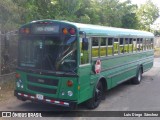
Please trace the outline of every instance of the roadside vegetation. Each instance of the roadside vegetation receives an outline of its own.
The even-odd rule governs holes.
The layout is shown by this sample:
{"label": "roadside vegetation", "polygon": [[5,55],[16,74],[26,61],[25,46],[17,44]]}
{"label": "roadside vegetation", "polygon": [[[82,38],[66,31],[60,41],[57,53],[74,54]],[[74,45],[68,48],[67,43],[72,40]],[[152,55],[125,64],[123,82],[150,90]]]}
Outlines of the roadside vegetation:
{"label": "roadside vegetation", "polygon": [[157,57],[155,58],[160,57],[160,46],[159,48],[155,48],[154,51],[154,57]]}
{"label": "roadside vegetation", "polygon": [[152,24],[159,16],[159,10],[157,6],[151,1],[153,0],[147,0],[145,3],[138,7],[135,3],[134,5],[130,0],[121,1],[123,0],[0,0],[0,24],[1,32],[5,32],[17,29],[20,25],[36,20],[45,19],[49,19],[66,20],[74,22],[84,23],[91,24],[96,24],[105,26],[118,27],[132,29],[137,29],[141,30],[150,31],[150,24]]}

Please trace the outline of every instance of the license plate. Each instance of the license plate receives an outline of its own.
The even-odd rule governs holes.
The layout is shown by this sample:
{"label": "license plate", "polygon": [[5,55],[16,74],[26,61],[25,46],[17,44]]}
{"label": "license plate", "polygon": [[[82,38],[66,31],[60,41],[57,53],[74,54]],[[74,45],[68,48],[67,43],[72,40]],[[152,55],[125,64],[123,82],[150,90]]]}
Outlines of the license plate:
{"label": "license plate", "polygon": [[39,100],[43,100],[44,98],[44,96],[40,94],[36,94],[36,98]]}

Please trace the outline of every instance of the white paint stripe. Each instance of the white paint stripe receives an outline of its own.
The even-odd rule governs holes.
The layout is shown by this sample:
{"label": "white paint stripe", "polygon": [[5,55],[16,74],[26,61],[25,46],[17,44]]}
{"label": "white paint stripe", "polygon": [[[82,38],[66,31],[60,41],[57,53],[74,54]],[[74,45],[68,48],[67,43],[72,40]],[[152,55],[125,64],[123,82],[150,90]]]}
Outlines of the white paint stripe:
{"label": "white paint stripe", "polygon": [[69,105],[69,103],[64,102],[64,105]]}
{"label": "white paint stripe", "polygon": [[51,102],[51,100],[47,99],[46,100],[47,102]]}
{"label": "white paint stripe", "polygon": [[21,95],[21,93],[18,93],[18,95]]}
{"label": "white paint stripe", "polygon": [[24,94],[24,97],[28,97],[28,95]]}
{"label": "white paint stripe", "polygon": [[61,102],[58,101],[53,101],[58,104],[59,103]]}

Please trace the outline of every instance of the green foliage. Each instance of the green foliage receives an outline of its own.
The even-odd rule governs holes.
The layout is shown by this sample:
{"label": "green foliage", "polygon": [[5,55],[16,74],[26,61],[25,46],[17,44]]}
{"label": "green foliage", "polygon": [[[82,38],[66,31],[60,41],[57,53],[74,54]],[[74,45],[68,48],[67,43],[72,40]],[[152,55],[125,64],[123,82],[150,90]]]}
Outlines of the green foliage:
{"label": "green foliage", "polygon": [[16,22],[19,22],[20,17],[19,14],[18,6],[16,4],[15,5],[13,1],[9,0],[1,0],[0,3],[0,30],[3,32],[9,30],[7,29],[11,29],[11,30],[15,28],[13,27],[18,25],[17,24]]}
{"label": "green foliage", "polygon": [[137,16],[139,23],[139,29],[144,30],[150,31],[150,25],[158,18],[159,14],[159,10],[157,6],[153,4],[154,3],[150,0],[148,0],[145,4],[141,5],[141,6],[137,11]]}
{"label": "green foliage", "polygon": [[143,5],[138,9],[137,5],[132,4],[130,0],[126,0],[125,2],[120,2],[120,0],[1,0],[0,3],[0,23],[1,31],[10,30],[14,29],[23,24],[34,20],[45,19],[50,19],[65,20],[83,23],[94,24],[104,25],[107,26],[118,27],[136,29],[149,30],[149,25],[156,19],[159,14],[158,13],[158,8],[149,0]]}

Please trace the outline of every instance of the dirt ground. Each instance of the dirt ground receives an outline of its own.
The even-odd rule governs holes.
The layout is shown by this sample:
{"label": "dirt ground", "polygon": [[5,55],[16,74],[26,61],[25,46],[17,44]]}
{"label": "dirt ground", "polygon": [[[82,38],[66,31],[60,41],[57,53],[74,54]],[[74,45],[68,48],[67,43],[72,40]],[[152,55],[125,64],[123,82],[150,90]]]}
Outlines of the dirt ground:
{"label": "dirt ground", "polygon": [[14,93],[15,92],[13,92],[15,87],[15,83],[14,80],[15,82],[14,77],[12,80],[8,80],[3,82],[4,83],[0,82],[0,105],[3,104],[7,103],[7,102],[11,97],[12,99],[12,97]]}

